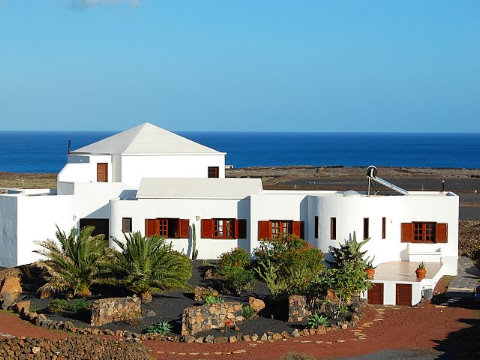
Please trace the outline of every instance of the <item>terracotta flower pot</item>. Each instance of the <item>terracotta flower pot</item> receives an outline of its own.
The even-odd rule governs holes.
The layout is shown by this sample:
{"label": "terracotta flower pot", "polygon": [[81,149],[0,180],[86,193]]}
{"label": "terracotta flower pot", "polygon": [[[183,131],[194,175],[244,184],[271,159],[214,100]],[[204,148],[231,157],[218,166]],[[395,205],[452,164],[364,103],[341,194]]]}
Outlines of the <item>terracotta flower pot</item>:
{"label": "terracotta flower pot", "polygon": [[426,269],[422,268],[424,269],[417,269],[416,271],[416,275],[417,279],[421,279],[425,278],[426,274]]}
{"label": "terracotta flower pot", "polygon": [[373,268],[367,268],[366,270],[365,268],[366,275],[367,273],[367,277],[369,280],[373,280],[375,275],[375,269]]}

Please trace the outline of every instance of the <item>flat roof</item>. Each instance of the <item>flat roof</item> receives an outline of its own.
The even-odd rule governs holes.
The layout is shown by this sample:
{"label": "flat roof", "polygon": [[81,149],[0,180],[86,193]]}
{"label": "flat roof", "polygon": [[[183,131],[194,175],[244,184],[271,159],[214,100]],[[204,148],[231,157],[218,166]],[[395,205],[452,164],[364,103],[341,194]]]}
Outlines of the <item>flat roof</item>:
{"label": "flat roof", "polygon": [[[389,281],[412,282],[419,282],[416,277],[415,271],[420,263],[421,262],[401,261],[393,261],[379,264],[375,270],[375,277],[373,281]],[[426,270],[427,270],[425,279],[433,279],[444,265],[439,262],[424,262]]]}
{"label": "flat roof", "polygon": [[262,190],[262,184],[261,179],[214,178],[142,178],[137,194],[137,199],[160,198],[213,198],[236,199],[241,199],[251,195],[260,193]]}

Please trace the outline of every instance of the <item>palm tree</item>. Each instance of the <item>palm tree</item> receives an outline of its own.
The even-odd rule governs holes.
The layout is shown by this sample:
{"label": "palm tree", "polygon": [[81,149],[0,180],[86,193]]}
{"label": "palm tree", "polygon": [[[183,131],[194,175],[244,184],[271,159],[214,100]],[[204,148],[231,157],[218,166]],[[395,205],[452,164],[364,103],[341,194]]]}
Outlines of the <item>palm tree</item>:
{"label": "palm tree", "polygon": [[187,256],[173,250],[171,244],[167,244],[165,239],[156,236],[150,237],[143,237],[140,232],[135,232],[130,235],[125,235],[126,242],[122,242],[116,239],[113,239],[121,251],[114,251],[115,260],[109,266],[115,278],[112,282],[123,286],[138,295],[141,295],[143,301],[147,302],[151,301],[152,293],[160,293],[169,288],[189,288],[188,281],[192,274],[192,264],[190,260]]}
{"label": "palm tree", "polygon": [[57,227],[56,235],[57,241],[51,240],[39,241],[35,242],[44,249],[33,251],[46,257],[48,259],[37,262],[37,266],[46,270],[46,276],[47,282],[38,290],[44,290],[54,293],[63,292],[70,296],[87,297],[91,296],[91,286],[96,283],[99,283],[102,273],[102,269],[106,261],[108,248],[107,244],[104,240],[104,235],[91,236],[95,228],[92,226],[85,227],[81,230],[79,235],[76,235],[73,228],[68,236]]}

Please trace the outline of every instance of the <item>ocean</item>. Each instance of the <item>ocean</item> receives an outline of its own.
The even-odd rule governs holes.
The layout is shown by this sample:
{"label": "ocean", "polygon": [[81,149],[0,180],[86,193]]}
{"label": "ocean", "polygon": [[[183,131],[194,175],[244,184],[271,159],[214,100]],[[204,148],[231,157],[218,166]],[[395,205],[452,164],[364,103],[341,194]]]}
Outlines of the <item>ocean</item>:
{"label": "ocean", "polygon": [[[464,168],[480,168],[480,134],[382,133],[292,133],[238,132],[179,132],[180,135],[220,151],[227,152],[226,163],[235,167],[304,165],[321,166],[365,166],[369,165],[403,167]],[[66,162],[68,139],[72,140],[72,150],[114,134],[114,132],[0,132],[0,171],[18,172],[51,173],[59,172]]]}

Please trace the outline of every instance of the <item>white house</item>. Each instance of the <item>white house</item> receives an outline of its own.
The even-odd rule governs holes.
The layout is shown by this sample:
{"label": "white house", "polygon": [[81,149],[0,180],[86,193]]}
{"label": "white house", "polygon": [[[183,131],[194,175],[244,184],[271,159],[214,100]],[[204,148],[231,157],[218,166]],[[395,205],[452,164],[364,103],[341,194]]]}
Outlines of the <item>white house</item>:
{"label": "white house", "polygon": [[[158,234],[169,239],[175,249],[191,256],[192,248],[192,225],[197,229],[197,245],[199,259],[212,259],[236,247],[242,247],[252,253],[262,239],[281,233],[295,233],[324,252],[357,234],[357,238],[371,238],[365,247],[378,264],[374,287],[366,295],[372,303],[395,304],[417,304],[424,290],[432,289],[442,275],[457,275],[459,197],[451,192],[411,192],[404,195],[374,195],[352,191],[277,191],[263,190],[261,179],[239,179],[225,178],[225,154],[196,143],[148,123],[146,123],[71,152],[68,157],[68,162],[58,176],[57,191],[45,190],[9,190],[0,196],[0,266],[14,266],[35,261],[39,256],[31,251],[36,248],[34,241],[54,237],[56,225],[65,230],[95,224],[97,232],[123,240],[123,233],[139,231],[146,235]],[[427,263],[427,277],[420,281],[415,278],[414,270],[420,261]]]}

